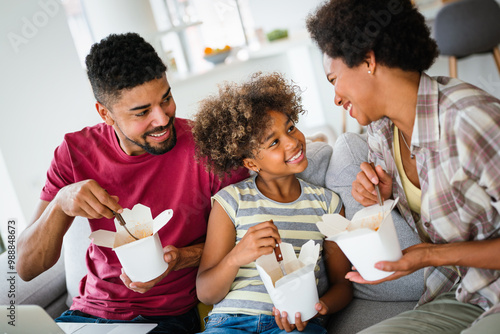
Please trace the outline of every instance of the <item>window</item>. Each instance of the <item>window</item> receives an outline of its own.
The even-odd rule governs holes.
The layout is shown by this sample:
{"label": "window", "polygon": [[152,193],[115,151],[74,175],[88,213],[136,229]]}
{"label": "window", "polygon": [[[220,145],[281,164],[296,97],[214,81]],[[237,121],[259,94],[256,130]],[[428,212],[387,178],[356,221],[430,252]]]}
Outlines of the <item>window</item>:
{"label": "window", "polygon": [[[205,48],[221,49],[228,45],[236,52],[239,48],[248,46],[254,38],[251,16],[247,0],[152,0],[144,2],[145,6],[150,5],[152,14],[154,18],[156,30],[150,33],[155,36],[154,46],[169,68],[169,74],[180,77],[194,73],[204,72],[210,69],[215,65],[203,59]],[[68,22],[82,66],[92,44],[96,42],[87,15],[93,15],[90,12],[86,13],[85,1],[81,0],[63,0],[63,5],[67,14]],[[107,15],[115,15],[114,20],[119,20],[119,11],[113,11],[108,5],[104,10],[108,10]],[[119,6],[127,6],[127,1],[119,2]],[[120,33],[115,30],[108,33]]]}

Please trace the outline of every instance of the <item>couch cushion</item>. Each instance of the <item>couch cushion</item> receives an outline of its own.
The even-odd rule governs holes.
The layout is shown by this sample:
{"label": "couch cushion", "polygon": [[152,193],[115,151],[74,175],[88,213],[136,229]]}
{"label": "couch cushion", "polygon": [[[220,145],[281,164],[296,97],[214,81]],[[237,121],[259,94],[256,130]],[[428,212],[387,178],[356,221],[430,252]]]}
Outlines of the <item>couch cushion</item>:
{"label": "couch cushion", "polygon": [[[346,218],[351,219],[356,212],[364,207],[351,196],[351,185],[360,169],[360,165],[363,161],[367,161],[368,153],[368,148],[366,142],[366,135],[361,135],[353,133],[345,133],[338,138],[335,144],[325,180],[326,187],[336,192],[342,198],[345,208]],[[381,284],[375,285],[354,284],[354,296],[363,299],[381,301],[417,301],[422,295],[424,284],[423,269],[397,280],[385,282]],[[417,234],[402,217],[397,210],[393,210],[392,215],[398,236],[400,244],[403,249],[420,242]]]}
{"label": "couch cushion", "polygon": [[366,300],[355,298],[351,302],[347,307],[331,316],[327,327],[328,333],[343,334],[348,334],[357,333],[366,328],[405,311],[413,309],[415,302],[408,301],[396,302],[387,302]]}
{"label": "couch cushion", "polygon": [[327,170],[329,166],[329,162],[332,155],[333,150],[332,146],[324,142],[308,142],[306,145],[306,156],[308,160],[308,167],[301,173],[297,174],[297,176],[307,182],[323,187],[325,187],[325,178]]}

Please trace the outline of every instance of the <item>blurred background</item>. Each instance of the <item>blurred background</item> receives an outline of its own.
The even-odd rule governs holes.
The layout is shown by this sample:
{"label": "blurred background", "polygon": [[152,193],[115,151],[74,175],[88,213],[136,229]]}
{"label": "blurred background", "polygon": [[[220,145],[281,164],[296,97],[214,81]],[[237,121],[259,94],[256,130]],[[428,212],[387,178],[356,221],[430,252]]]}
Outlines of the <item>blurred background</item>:
{"label": "blurred background", "polygon": [[[85,73],[84,59],[91,45],[111,33],[137,32],[152,44],[169,68],[167,75],[177,107],[177,117],[190,118],[196,111],[198,101],[217,90],[217,84],[226,81],[242,81],[255,71],[280,71],[303,89],[303,103],[308,113],[302,117],[298,126],[308,137],[322,133],[331,145],[342,131],[362,131],[355,120],[346,119],[343,110],[333,104],[334,90],[324,77],[321,55],[309,38],[305,28],[305,18],[323,1],[315,0],[33,0],[1,0],[0,5],[0,59],[1,63],[0,92],[1,113],[0,130],[0,230],[5,242],[7,220],[13,218],[18,221],[18,234],[30,219],[39,197],[54,150],[61,142],[65,133],[75,131],[101,121],[94,107],[95,102]],[[492,57],[487,54],[462,59],[459,64],[459,78],[476,85],[500,98],[500,79]],[[416,3],[431,27],[442,0],[417,0]],[[428,73],[432,75],[449,75],[447,57],[440,57]]]}

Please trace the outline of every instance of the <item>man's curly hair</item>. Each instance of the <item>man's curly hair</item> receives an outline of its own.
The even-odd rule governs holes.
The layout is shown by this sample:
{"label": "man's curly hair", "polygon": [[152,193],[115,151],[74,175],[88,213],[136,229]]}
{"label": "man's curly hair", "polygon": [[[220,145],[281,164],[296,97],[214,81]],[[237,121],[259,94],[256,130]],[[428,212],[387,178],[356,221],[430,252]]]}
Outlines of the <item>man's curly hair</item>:
{"label": "man's curly hair", "polygon": [[128,33],[124,34],[112,34],[92,46],[90,52],[86,58],[87,74],[93,90],[96,100],[110,108],[120,96],[121,91],[125,89],[130,89],[152,80],[161,78],[167,70],[167,68],[162,61],[152,46],[136,33]]}
{"label": "man's curly hair", "polygon": [[437,44],[430,36],[430,31],[425,22],[424,18],[412,4],[410,0],[330,0],[319,7],[314,14],[307,16],[307,28],[312,38],[317,44],[322,52],[332,58],[341,58],[348,67],[352,68],[361,64],[369,51],[373,50],[376,60],[387,67],[398,68],[407,71],[415,71],[422,72],[430,68],[438,55]]}
{"label": "man's curly hair", "polygon": [[281,112],[291,119],[295,124],[298,120],[298,115],[304,113],[301,103],[300,88],[292,82],[288,83],[280,73],[263,74],[259,72],[252,75],[249,81],[239,84],[232,82],[226,82],[219,86],[219,94],[210,96],[200,102],[200,107],[194,118],[193,132],[197,148],[196,156],[198,160],[207,160],[207,169],[214,172],[221,178],[235,169],[242,166],[244,158],[252,158],[262,144],[263,137],[270,126],[271,116],[267,113],[271,110]]}

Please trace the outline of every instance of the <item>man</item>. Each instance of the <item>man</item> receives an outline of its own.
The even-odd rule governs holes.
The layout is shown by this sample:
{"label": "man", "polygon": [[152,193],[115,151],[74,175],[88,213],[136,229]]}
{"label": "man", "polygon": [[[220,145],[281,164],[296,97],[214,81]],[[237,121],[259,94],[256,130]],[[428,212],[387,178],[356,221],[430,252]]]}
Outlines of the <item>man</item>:
{"label": "man", "polygon": [[96,100],[96,109],[104,122],[66,135],[62,144],[56,149],[33,221],[19,238],[19,257],[17,269],[21,279],[30,280],[55,264],[60,256],[63,237],[76,216],[88,217],[92,231],[102,229],[115,230],[113,211],[119,212],[138,203],[151,207],[153,218],[166,209],[173,209],[173,218],[158,232],[164,248],[164,259],[170,266],[161,276],[149,282],[132,282],[122,271],[121,266],[113,250],[91,244],[87,252],[87,274],[80,283],[80,295],[74,299],[71,308],[56,320],[77,322],[118,321],[143,321],[160,323],[154,333],[190,333],[198,330],[199,321],[195,306],[197,302],[195,288],[196,273],[203,246],[210,207],[210,197],[227,184],[241,180],[247,176],[245,172],[237,172],[229,179],[223,180],[205,171],[204,165],[195,162],[195,150],[189,120],[175,118],[176,107],[165,72],[166,68],[152,46],[137,34],[130,33],[122,35],[111,35],[94,45],[86,59],[88,75]]}

